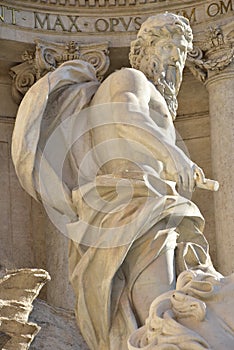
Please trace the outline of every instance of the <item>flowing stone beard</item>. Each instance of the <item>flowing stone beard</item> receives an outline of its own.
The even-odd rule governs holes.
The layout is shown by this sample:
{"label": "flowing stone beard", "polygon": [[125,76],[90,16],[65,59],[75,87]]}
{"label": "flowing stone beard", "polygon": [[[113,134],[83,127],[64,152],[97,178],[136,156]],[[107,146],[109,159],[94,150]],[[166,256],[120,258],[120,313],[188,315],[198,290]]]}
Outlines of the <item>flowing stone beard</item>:
{"label": "flowing stone beard", "polygon": [[167,104],[169,110],[174,121],[176,117],[176,113],[178,106],[177,96],[181,82],[181,78],[182,74],[179,64],[179,62],[174,63],[170,65],[168,62],[163,65],[162,61],[156,55],[152,55],[147,61],[147,63],[142,61],[142,64],[140,69],[146,76],[155,86],[164,98]]}

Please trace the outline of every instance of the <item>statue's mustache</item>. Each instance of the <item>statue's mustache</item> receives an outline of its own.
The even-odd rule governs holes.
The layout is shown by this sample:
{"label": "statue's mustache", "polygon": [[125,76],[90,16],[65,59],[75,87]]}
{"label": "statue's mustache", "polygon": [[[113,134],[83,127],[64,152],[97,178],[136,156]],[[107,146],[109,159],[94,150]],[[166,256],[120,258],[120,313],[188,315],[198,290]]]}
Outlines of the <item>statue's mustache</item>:
{"label": "statue's mustache", "polygon": [[180,66],[179,62],[169,62],[165,64],[156,56],[154,56],[149,63],[142,71],[147,70],[145,73],[150,80],[157,86],[159,82],[160,83],[165,85],[166,90],[170,89],[170,93],[175,94],[177,93],[177,86],[180,80],[181,80],[180,73]]}

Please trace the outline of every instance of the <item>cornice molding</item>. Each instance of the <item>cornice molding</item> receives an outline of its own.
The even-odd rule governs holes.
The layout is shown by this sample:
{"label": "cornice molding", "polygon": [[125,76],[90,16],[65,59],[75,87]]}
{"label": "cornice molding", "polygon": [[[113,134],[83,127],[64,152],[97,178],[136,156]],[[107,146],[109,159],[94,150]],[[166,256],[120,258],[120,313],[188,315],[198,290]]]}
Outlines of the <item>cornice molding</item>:
{"label": "cornice molding", "polygon": [[61,9],[62,11],[67,10],[71,10],[77,8],[83,9],[88,8],[93,9],[114,8],[122,8],[129,7],[127,8],[138,7],[145,8],[145,6],[163,7],[167,5],[180,6],[193,5],[200,4],[204,0],[191,1],[193,0],[176,0],[178,1],[170,0],[18,0],[17,2],[13,0],[5,0],[4,3],[14,7],[28,8],[32,9],[32,8],[44,10],[49,9],[57,11]]}

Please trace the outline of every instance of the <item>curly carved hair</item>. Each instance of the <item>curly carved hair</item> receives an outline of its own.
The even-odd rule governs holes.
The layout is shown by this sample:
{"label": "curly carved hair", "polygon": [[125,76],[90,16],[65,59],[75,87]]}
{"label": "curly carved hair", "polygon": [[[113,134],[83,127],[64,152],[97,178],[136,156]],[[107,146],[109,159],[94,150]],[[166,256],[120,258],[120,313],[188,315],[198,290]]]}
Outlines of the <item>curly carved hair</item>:
{"label": "curly carved hair", "polygon": [[175,34],[183,35],[187,41],[188,45],[188,51],[192,51],[192,43],[193,37],[191,28],[188,21],[185,17],[170,13],[165,13],[149,17],[142,25],[137,35],[137,39],[131,42],[131,45],[129,57],[131,65],[134,68],[139,69],[140,65],[140,61],[143,54],[144,54],[145,48],[156,44],[160,39],[165,38],[173,38]]}

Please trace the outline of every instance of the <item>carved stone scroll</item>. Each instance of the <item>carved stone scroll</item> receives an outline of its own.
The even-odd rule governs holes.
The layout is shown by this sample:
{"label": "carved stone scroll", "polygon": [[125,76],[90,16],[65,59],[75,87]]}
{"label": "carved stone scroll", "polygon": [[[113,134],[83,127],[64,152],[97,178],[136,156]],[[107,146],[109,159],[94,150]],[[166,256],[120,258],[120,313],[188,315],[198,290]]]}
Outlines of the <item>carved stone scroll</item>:
{"label": "carved stone scroll", "polygon": [[12,94],[15,101],[19,104],[25,94],[32,85],[39,79],[47,73],[54,70],[63,63],[70,60],[80,59],[88,62],[94,66],[98,79],[102,80],[109,66],[108,43],[86,44],[79,44],[73,41],[71,41],[66,44],[48,42],[40,39],[35,39],[36,48],[35,52],[25,51],[22,56],[23,63],[20,64],[11,68],[10,73],[13,79]]}
{"label": "carved stone scroll", "polygon": [[208,78],[208,73],[214,71],[218,73],[227,67],[234,59],[234,39],[233,30],[225,35],[221,27],[210,28],[210,32],[207,38],[202,42],[195,43],[194,50],[188,54],[186,64],[193,74],[197,78],[202,82],[205,83]]}

